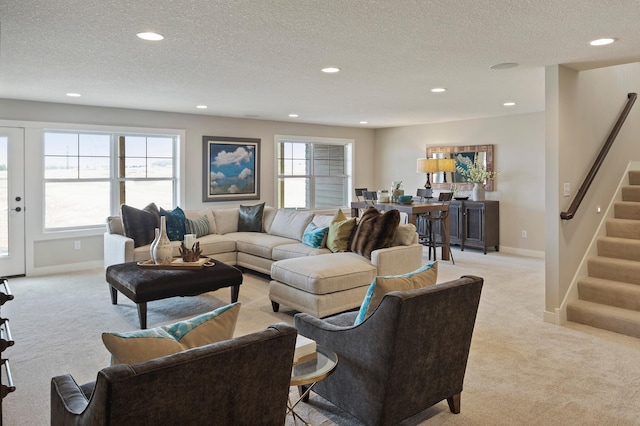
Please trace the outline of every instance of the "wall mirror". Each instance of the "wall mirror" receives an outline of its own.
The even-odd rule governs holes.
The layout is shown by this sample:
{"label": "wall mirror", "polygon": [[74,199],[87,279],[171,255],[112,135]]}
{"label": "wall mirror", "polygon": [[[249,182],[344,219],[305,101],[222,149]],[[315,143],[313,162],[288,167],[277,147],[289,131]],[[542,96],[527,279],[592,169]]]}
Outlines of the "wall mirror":
{"label": "wall mirror", "polygon": [[[494,162],[493,149],[494,145],[451,146],[427,146],[427,158],[440,158],[455,159],[457,165],[475,161],[476,158],[484,163],[486,170],[490,172],[494,172]],[[470,189],[472,184],[466,183],[459,173],[451,173],[439,172],[433,174],[432,181],[432,187],[435,189],[450,189],[452,183],[468,185]],[[495,179],[484,184],[487,191],[494,191]]]}

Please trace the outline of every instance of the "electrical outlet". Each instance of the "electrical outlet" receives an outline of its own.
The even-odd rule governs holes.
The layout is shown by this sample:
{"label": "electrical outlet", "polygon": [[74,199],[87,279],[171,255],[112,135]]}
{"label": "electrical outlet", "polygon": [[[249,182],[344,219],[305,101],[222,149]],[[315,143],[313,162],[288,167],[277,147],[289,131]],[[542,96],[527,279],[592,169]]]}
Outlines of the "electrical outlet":
{"label": "electrical outlet", "polygon": [[564,183],[564,194],[563,192],[564,197],[569,197],[570,195],[570,183]]}
{"label": "electrical outlet", "polygon": [[521,237],[524,239],[528,238],[527,237],[527,232],[526,230],[522,230],[521,233]]}
{"label": "electrical outlet", "polygon": [[80,250],[81,248],[81,241],[77,240],[74,242],[74,246],[75,250]]}

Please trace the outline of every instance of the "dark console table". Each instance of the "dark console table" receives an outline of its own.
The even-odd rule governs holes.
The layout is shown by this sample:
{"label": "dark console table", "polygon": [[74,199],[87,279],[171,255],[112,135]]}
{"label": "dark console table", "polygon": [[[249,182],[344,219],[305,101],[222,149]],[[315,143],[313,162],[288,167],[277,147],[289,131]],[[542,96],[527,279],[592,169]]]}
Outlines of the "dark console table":
{"label": "dark console table", "polygon": [[500,237],[499,226],[499,202],[492,200],[481,201],[461,200],[453,200],[450,204],[449,208],[450,222],[450,244],[460,246],[462,251],[467,247],[483,249],[485,255],[488,248],[492,247],[499,252],[499,241]]}

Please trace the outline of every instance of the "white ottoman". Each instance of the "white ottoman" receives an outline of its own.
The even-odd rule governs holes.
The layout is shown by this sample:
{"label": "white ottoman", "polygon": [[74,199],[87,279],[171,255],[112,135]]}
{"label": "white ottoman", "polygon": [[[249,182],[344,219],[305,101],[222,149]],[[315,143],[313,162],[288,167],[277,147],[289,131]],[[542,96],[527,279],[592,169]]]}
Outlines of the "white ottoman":
{"label": "white ottoman", "polygon": [[367,259],[355,253],[345,252],[288,259],[274,262],[271,267],[271,279],[269,289],[269,296],[275,313],[279,310],[279,305],[283,304],[301,312],[305,312],[320,318],[349,310],[360,306],[370,284],[377,274],[377,268]]}

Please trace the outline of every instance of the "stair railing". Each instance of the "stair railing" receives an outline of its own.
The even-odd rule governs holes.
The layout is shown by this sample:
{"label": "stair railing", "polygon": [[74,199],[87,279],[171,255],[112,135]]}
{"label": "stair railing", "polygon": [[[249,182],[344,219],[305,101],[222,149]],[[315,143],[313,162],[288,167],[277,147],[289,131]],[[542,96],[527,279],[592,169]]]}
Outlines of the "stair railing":
{"label": "stair railing", "polygon": [[585,196],[601,166],[618,133],[625,121],[637,97],[637,93],[628,93],[628,99],[624,108],[594,162],[589,172],[585,178],[568,210],[560,213],[561,219],[568,220],[572,219]]}

